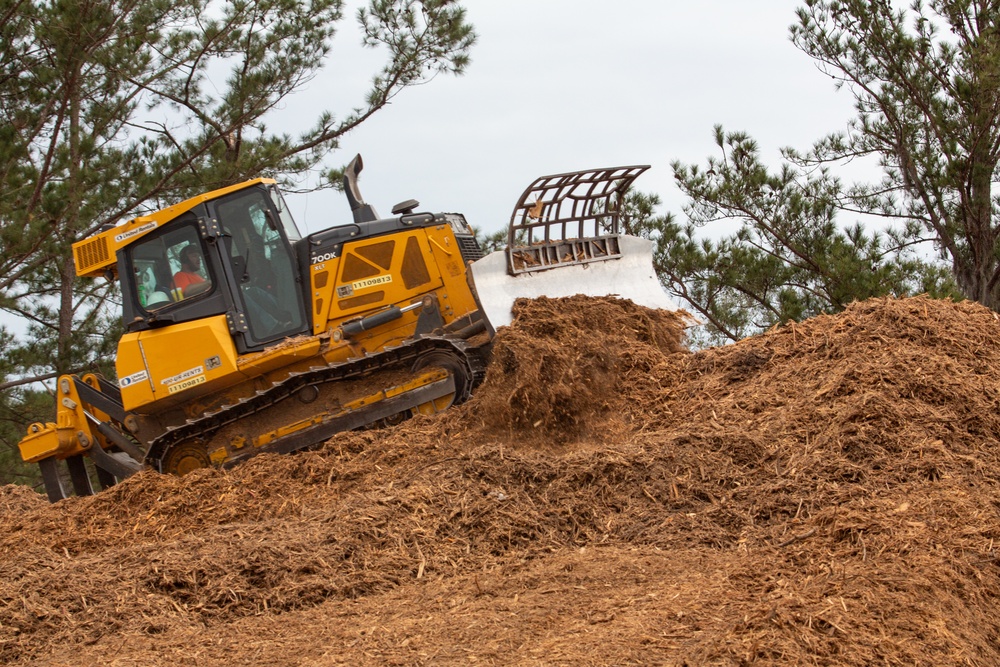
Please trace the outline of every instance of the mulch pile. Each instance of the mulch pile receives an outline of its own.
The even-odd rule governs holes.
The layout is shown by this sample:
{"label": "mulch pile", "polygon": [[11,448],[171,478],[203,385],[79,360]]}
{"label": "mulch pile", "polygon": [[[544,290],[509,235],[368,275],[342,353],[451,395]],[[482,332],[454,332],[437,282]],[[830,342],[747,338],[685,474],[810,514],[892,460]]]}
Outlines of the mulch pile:
{"label": "mulch pile", "polygon": [[518,302],[514,324],[498,333],[486,380],[469,401],[438,416],[416,418],[396,428],[341,434],[316,451],[290,456],[261,456],[231,471],[205,470],[178,479],[144,472],[97,496],[49,504],[28,488],[0,487],[0,665],[355,665],[415,664],[690,665],[1000,665],[1000,553],[1000,322],[992,312],[973,304],[919,298],[860,302],[841,313],[782,327],[732,345],[691,354],[682,347],[684,316],[641,308],[623,300],[575,298]]}

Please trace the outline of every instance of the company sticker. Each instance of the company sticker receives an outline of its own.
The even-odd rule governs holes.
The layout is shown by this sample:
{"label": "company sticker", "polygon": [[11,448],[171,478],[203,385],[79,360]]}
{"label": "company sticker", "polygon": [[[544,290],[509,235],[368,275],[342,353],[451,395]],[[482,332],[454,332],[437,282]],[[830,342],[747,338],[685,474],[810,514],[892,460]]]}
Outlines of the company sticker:
{"label": "company sticker", "polygon": [[354,290],[358,290],[390,283],[392,282],[392,278],[391,274],[382,275],[352,283],[352,287]]}
{"label": "company sticker", "polygon": [[136,383],[144,381],[148,379],[148,372],[144,370],[139,372],[120,378],[118,383],[120,388],[124,388]]}
{"label": "company sticker", "polygon": [[204,373],[204,369],[201,365],[191,369],[190,369],[171,377],[162,380],[160,384],[168,385],[173,384]]}
{"label": "company sticker", "polygon": [[203,374],[198,376],[181,382],[168,387],[168,393],[171,394],[181,391],[206,382],[206,378]]}
{"label": "company sticker", "polygon": [[154,222],[149,222],[129,231],[118,234],[114,237],[116,242],[118,243],[156,228],[157,224]]}

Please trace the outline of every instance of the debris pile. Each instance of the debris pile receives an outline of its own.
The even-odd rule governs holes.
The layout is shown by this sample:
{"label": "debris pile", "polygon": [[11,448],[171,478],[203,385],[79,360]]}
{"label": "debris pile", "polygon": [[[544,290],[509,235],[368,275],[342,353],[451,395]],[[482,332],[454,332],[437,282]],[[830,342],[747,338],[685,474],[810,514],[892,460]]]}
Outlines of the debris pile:
{"label": "debris pile", "polygon": [[1000,539],[1000,324],[993,313],[976,305],[921,298],[859,302],[842,313],[779,328],[730,346],[692,353],[682,348],[683,318],[617,300],[575,298],[518,302],[514,324],[498,334],[486,380],[470,401],[439,416],[415,418],[396,428],[340,434],[319,450],[290,456],[261,456],[230,471],[203,470],[179,479],[145,472],[99,495],[50,505],[27,489],[0,487],[0,663],[15,665],[87,665],[580,664],[997,665],[1000,561],[993,541]]}
{"label": "debris pile", "polygon": [[684,327],[691,322],[685,313],[651,310],[626,301],[578,296],[559,299],[520,300],[514,305],[515,325],[501,330],[493,345],[491,363],[485,384],[479,391],[473,411],[482,417],[489,430],[502,430],[521,443],[526,437],[536,442],[561,444],[587,435],[600,437],[610,419],[646,415],[661,386],[649,381],[649,373],[666,363],[671,356],[685,351],[682,343]]}

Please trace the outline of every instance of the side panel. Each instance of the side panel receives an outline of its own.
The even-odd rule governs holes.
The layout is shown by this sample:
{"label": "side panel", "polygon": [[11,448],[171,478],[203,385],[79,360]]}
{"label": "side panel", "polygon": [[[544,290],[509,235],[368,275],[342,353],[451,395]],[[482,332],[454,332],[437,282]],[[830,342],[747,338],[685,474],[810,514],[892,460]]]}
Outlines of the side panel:
{"label": "side panel", "polygon": [[439,294],[441,314],[446,324],[475,312],[479,307],[469,286],[466,272],[466,268],[459,243],[449,225],[443,225],[426,231],[431,254],[430,262],[439,266],[444,287]]}
{"label": "side panel", "polygon": [[141,334],[132,332],[122,336],[118,344],[116,362],[116,371],[121,392],[123,405],[126,410],[134,410],[150,403],[154,400],[152,382],[145,364],[139,344],[139,338]]}
{"label": "side panel", "polygon": [[405,305],[442,286],[441,272],[433,259],[426,229],[415,229],[410,231],[375,237],[344,244],[341,256],[311,265],[310,271],[313,300],[313,332],[317,334],[345,320],[367,314],[390,305]]}
{"label": "side panel", "polygon": [[224,314],[214,317],[126,335],[120,342],[117,366],[125,409],[141,412],[154,412],[174,406],[246,379],[237,369],[237,355]]}

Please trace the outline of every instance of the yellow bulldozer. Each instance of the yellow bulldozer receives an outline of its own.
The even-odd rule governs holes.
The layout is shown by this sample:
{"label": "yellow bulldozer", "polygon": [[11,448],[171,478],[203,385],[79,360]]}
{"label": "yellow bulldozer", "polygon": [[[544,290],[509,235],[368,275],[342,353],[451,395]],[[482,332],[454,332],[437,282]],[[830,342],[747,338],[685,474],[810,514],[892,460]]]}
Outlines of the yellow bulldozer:
{"label": "yellow bulldozer", "polygon": [[39,463],[49,500],[94,493],[94,480],[103,489],[145,468],[181,475],[206,466],[230,466],[262,452],[289,452],[317,445],[339,431],[392,425],[416,414],[432,414],[468,397],[482,377],[495,329],[510,322],[512,301],[523,296],[620,295],[654,308],[675,308],[653,273],[650,242],[621,233],[619,220],[626,190],[648,166],[615,167],[536,178],[518,200],[509,224],[507,248],[485,257],[466,219],[461,214],[419,212],[417,200],[404,200],[384,219],[360,195],[357,181],[363,165],[359,154],[347,168],[343,185],[354,219],[305,236],[300,233],[274,180],[259,178],[207,193],[104,230],[72,245],[78,276],[113,279],[120,285],[125,332],[117,345],[116,382],[93,374],[59,376],[56,385],[56,422],[31,424],[19,447],[24,461]]}

